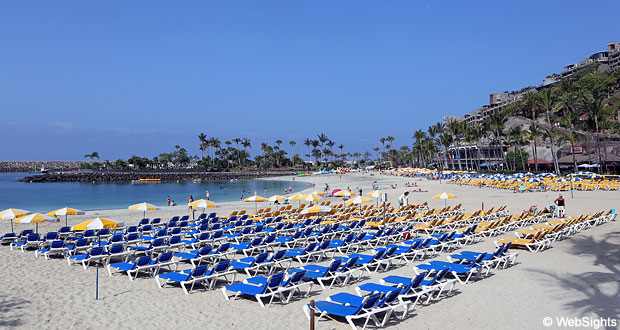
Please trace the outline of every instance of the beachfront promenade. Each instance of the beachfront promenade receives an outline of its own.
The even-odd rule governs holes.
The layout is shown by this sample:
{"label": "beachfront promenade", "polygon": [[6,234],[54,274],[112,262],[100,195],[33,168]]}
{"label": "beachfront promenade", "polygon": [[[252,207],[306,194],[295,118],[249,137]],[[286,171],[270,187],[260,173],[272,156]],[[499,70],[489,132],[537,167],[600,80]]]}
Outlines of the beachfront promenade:
{"label": "beachfront promenade", "polygon": [[[319,301],[339,292],[356,293],[355,288],[365,283],[377,283],[387,275],[415,276],[413,266],[433,260],[447,261],[446,256],[465,250],[491,252],[496,248],[494,242],[504,237],[516,237],[513,232],[535,224],[523,222],[523,226],[507,226],[493,236],[476,235],[477,243],[462,245],[455,244],[450,251],[438,249],[423,260],[410,261],[384,271],[365,273],[361,280],[353,280],[342,287],[323,288],[315,282],[309,297],[295,296],[287,304],[281,304],[278,299],[268,308],[261,308],[252,297],[227,301],[219,289],[225,287],[224,281],[217,284],[217,290],[196,290],[189,295],[173,285],[158,290],[154,279],[145,276],[129,282],[126,275],[109,276],[101,268],[100,281],[100,301],[94,301],[95,268],[69,267],[65,261],[35,258],[34,253],[11,250],[6,246],[0,247],[0,256],[5,266],[0,271],[3,289],[0,299],[3,311],[0,321],[2,326],[61,328],[88,327],[93,328],[198,327],[274,329],[305,328],[309,324],[301,309],[312,299]],[[392,317],[387,326],[394,329],[419,327],[432,329],[456,326],[467,328],[542,329],[544,317],[612,317],[619,314],[617,302],[620,298],[617,285],[620,242],[618,220],[572,234],[535,254],[522,249],[514,266],[491,272],[491,276],[482,276],[480,280],[457,286],[452,294],[425,306],[418,305],[403,321]],[[402,192],[420,188],[426,192],[410,192],[409,204],[420,205],[426,201],[429,209],[444,210],[444,202],[431,197],[445,191],[458,196],[447,203],[451,207],[462,205],[452,216],[471,213],[480,210],[506,206],[506,212],[487,219],[487,222],[505,218],[506,214],[519,215],[533,205],[545,206],[557,198],[557,192],[536,192],[516,194],[511,191],[392,176],[361,174],[349,174],[341,176],[331,175],[304,178],[321,189],[327,182],[332,188],[361,187],[365,193],[369,192],[374,181],[381,185],[393,206]],[[568,217],[607,211],[618,206],[618,191],[577,191],[574,199],[566,198]],[[137,224],[142,215],[126,210],[94,211],[71,219],[72,225],[97,215],[123,221],[127,225]],[[254,203],[235,202],[222,204],[216,211],[219,216],[225,216],[234,210],[254,211]],[[167,219],[174,215],[189,215],[186,205],[147,213],[147,217]],[[341,328],[338,323],[323,320],[316,325],[318,329]],[[39,232],[56,230],[61,224],[41,223]],[[360,249],[359,253],[372,254],[372,248],[386,245],[383,241]],[[407,219],[403,224],[434,221],[432,217]],[[392,243],[404,244],[405,238],[393,237]],[[543,223],[554,220],[541,216],[536,222]],[[333,204],[340,203],[342,199],[324,198]],[[0,228],[5,233],[10,226],[3,221]],[[415,183],[419,187],[406,189],[405,183]],[[236,282],[248,278],[243,274],[238,274]],[[191,264],[183,264],[179,269],[191,269]],[[397,213],[398,218],[407,217],[410,213]],[[301,268],[301,263],[294,263],[291,268]],[[374,233],[373,228],[363,228],[365,232]],[[239,253],[232,258],[239,259],[245,256]],[[417,215],[424,214],[425,209],[418,209]],[[328,258],[318,264],[330,264]]]}

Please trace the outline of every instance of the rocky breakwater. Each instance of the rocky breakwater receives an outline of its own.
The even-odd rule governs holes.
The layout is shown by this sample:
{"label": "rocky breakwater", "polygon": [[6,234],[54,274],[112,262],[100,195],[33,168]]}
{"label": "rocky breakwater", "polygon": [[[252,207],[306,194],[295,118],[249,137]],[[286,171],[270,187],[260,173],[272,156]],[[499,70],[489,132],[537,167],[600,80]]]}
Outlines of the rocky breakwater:
{"label": "rocky breakwater", "polygon": [[23,172],[36,171],[42,169],[53,171],[59,171],[78,170],[84,162],[82,161],[0,161],[0,172]]}
{"label": "rocky breakwater", "polygon": [[19,181],[40,183],[51,182],[72,182],[95,183],[111,183],[130,182],[142,179],[158,179],[162,182],[180,181],[187,180],[206,180],[210,181],[217,180],[225,180],[238,179],[240,180],[289,175],[295,175],[299,172],[293,171],[262,171],[240,172],[104,172],[94,171],[92,172],[78,172],[50,173],[42,175],[35,175],[25,177]]}

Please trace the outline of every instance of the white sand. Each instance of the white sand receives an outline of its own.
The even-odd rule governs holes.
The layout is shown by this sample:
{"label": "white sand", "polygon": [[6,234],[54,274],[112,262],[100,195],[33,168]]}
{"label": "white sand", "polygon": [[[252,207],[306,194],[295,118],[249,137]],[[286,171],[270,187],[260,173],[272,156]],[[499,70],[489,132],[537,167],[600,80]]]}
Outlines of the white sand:
{"label": "white sand", "polygon": [[[0,328],[75,328],[98,329],[104,328],[153,329],[182,327],[191,329],[208,328],[298,329],[309,326],[301,307],[311,299],[297,299],[286,305],[275,303],[269,308],[261,308],[255,301],[247,299],[226,301],[219,289],[206,292],[200,290],[188,295],[176,287],[157,288],[154,279],[141,278],[133,282],[121,275],[111,277],[100,268],[99,280],[100,300],[94,301],[96,268],[69,267],[64,260],[35,259],[33,252],[11,251],[7,245],[0,248]],[[495,272],[493,276],[465,286],[458,286],[458,294],[421,308],[403,321],[392,320],[388,329],[439,329],[450,328],[479,329],[542,329],[542,317],[620,317],[620,221],[615,221],[578,234],[563,241],[555,242],[551,249],[536,254],[521,252],[519,258],[520,264],[508,269]],[[428,193],[410,193],[410,203],[428,201],[431,207],[442,207],[445,201],[431,200],[432,196],[444,191],[454,193],[458,199],[448,201],[450,206],[461,202],[468,212],[479,209],[484,201],[485,208],[507,204],[510,213],[516,214],[534,204],[543,205],[551,203],[559,194],[554,192],[517,194],[502,190],[456,185],[423,180],[415,182]],[[303,178],[316,184],[316,189],[321,190],[327,181],[332,189],[361,186],[365,194],[375,179],[384,187],[398,183],[398,189],[385,189],[392,204],[405,189],[404,184],[415,179],[375,175],[349,174],[344,176],[332,175]],[[569,216],[620,207],[620,192],[578,192],[572,200],[569,192],[564,192]],[[376,282],[389,274],[413,276],[412,264],[385,272],[373,274],[364,281],[323,291],[317,284],[313,288],[312,299],[318,300],[340,291],[353,292],[356,285],[370,281]],[[143,213],[127,210],[104,210],[68,218],[71,225],[98,215],[123,221],[127,224],[137,223]],[[147,213],[147,217],[161,217],[164,221],[173,215],[189,214],[186,205]],[[253,212],[254,204],[235,202],[222,204],[216,211],[220,214],[228,214],[230,210],[244,208]],[[466,250],[488,251],[494,248],[491,238]],[[316,329],[345,329],[333,321],[320,321]],[[57,229],[64,221],[60,223],[45,223],[40,225],[39,232]],[[0,222],[0,233],[10,230],[9,222]],[[25,225],[16,225],[18,230],[31,228]],[[436,258],[445,261],[445,254]],[[241,274],[237,280],[246,278]]]}

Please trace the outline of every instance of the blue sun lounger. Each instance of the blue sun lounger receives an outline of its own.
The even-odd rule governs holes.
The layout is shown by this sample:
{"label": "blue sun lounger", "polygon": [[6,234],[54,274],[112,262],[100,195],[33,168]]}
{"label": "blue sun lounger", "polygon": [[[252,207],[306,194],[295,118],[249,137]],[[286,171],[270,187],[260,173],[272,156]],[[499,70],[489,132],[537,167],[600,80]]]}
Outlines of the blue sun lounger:
{"label": "blue sun lounger", "polygon": [[86,271],[91,262],[103,262],[107,259],[108,255],[103,247],[94,247],[85,254],[70,255],[67,259],[69,265],[80,262]]}
{"label": "blue sun lounger", "polygon": [[[382,326],[382,322],[380,322],[376,315],[378,311],[376,307],[383,295],[380,292],[363,297],[345,293],[339,293],[329,297],[324,301],[317,301],[314,308],[318,315],[317,322],[326,315],[330,315],[345,318],[352,329],[356,330],[357,328],[354,321],[358,319],[364,319],[364,324],[362,328],[364,330],[369,321],[372,319],[376,326]],[[304,311],[308,319],[310,319],[310,304],[304,306]]]}
{"label": "blue sun lounger", "polygon": [[[205,272],[206,274],[208,265],[204,265],[182,272],[171,272],[163,274],[160,274],[155,277],[158,286],[161,290],[167,283],[172,282],[179,283],[182,288],[187,295],[193,290],[194,286],[198,283],[204,282],[205,276]],[[163,279],[163,283],[160,283],[159,279]],[[206,284],[202,283],[205,287],[206,289]]]}
{"label": "blue sun lounger", "polygon": [[[277,295],[283,303],[286,299],[279,290],[281,282],[282,282],[286,273],[278,273],[265,277],[261,276],[248,278],[242,282],[231,284],[222,289],[223,294],[227,300],[234,300],[241,295],[247,295],[254,296],[258,303],[263,307],[266,307],[261,298],[270,298],[267,306],[269,306]],[[226,291],[230,291],[234,293],[230,298]]]}
{"label": "blue sun lounger", "polygon": [[112,263],[107,265],[107,269],[110,276],[113,276],[113,268],[120,272],[124,272],[128,274],[129,279],[133,281],[138,276],[141,271],[150,271],[150,264],[153,258],[149,255],[144,256],[140,256],[131,262],[126,262]]}
{"label": "blue sun lounger", "polygon": [[44,256],[47,261],[51,255],[59,255],[63,256],[67,253],[68,249],[64,246],[64,241],[60,240],[53,240],[46,248],[38,249],[35,253],[35,257],[37,257],[38,258],[41,253]]}

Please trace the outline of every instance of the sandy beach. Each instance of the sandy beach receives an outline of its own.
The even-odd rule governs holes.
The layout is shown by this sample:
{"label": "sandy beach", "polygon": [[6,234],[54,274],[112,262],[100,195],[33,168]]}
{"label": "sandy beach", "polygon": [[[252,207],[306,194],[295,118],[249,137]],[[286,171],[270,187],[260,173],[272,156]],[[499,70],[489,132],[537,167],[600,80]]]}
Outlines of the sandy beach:
{"label": "sandy beach", "polygon": [[[95,300],[96,267],[84,268],[77,266],[68,266],[65,260],[36,258],[33,251],[23,252],[0,246],[0,327],[24,329],[40,328],[53,329],[77,328],[92,329],[122,328],[127,329],[159,328],[300,329],[309,327],[301,308],[312,299],[320,300],[339,292],[354,292],[355,286],[368,282],[376,282],[388,275],[414,276],[413,267],[418,261],[383,272],[373,273],[360,282],[323,290],[316,284],[309,298],[296,298],[288,304],[273,303],[270,308],[262,308],[252,299],[226,300],[219,289],[208,291],[199,290],[187,295],[178,287],[157,288],[154,278],[140,278],[132,282],[124,275],[110,276],[101,268],[99,276],[99,301]],[[614,318],[620,322],[620,221],[613,221],[554,243],[552,248],[539,253],[520,252],[517,265],[504,270],[494,271],[493,275],[470,284],[457,286],[457,294],[420,308],[404,320],[392,319],[387,329],[438,329],[458,327],[464,329],[492,328],[497,329],[544,329],[543,318],[569,317]],[[448,205],[461,204],[467,212],[506,205],[510,214],[519,214],[533,205],[544,206],[553,202],[559,196],[557,192],[515,193],[511,191],[458,185],[440,181],[373,174],[352,173],[343,175],[335,174],[295,178],[316,185],[303,191],[322,190],[327,182],[331,189],[362,188],[364,194],[372,190],[372,185],[375,180],[388,195],[388,201],[395,205],[401,193],[419,188],[428,192],[410,192],[409,204],[428,202],[431,209],[444,207],[444,200],[435,200],[431,197],[445,191],[458,196],[448,201]],[[575,191],[572,199],[570,192],[561,192],[567,203],[567,216],[619,209],[620,191]],[[69,217],[70,225],[99,216],[122,221],[127,225],[138,223],[143,213],[123,209],[90,211],[86,215]],[[224,216],[235,210],[254,211],[255,204],[240,202],[219,203],[218,208],[206,210]],[[191,214],[186,205],[147,212],[147,218],[161,217],[165,222],[173,215]],[[493,237],[464,249],[473,251],[493,251]],[[323,320],[317,324],[317,329],[344,329],[342,325],[332,321]],[[56,230],[64,223],[64,219],[59,223],[40,223],[39,232]],[[10,224],[4,220],[0,225],[0,232],[10,231]],[[34,226],[16,224],[16,232]],[[443,253],[433,259],[446,260],[447,253]],[[405,183],[416,183],[418,188],[405,187]],[[238,275],[237,281],[245,279],[246,275]],[[258,203],[259,208],[266,207],[268,203]],[[515,235],[509,232],[500,237]],[[340,202],[337,197],[327,199]]]}

